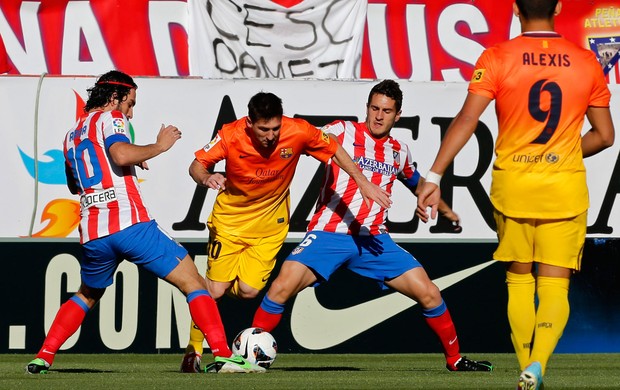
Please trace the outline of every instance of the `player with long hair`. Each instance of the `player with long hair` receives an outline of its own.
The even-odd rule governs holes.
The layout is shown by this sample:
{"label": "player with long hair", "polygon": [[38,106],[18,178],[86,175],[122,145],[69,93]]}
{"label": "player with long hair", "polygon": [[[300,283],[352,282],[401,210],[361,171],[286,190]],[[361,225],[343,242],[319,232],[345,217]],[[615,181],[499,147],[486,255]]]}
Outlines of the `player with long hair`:
{"label": "player with long hair", "polygon": [[240,356],[234,356],[229,348],[216,303],[207,290],[206,282],[199,274],[187,251],[163,231],[147,210],[140,191],[135,166],[148,170],[147,161],[169,150],[183,135],[178,128],[171,125],[161,127],[155,143],[144,145],[134,145],[129,136],[129,124],[137,98],[137,85],[130,76],[119,71],[111,71],[98,78],[94,86],[88,90],[89,96],[84,112],[64,138],[65,169],[69,191],[80,196],[81,214],[79,229],[83,255],[80,261],[82,282],[78,292],[60,307],[38,354],[26,367],[27,372],[33,374],[47,373],[59,349],[69,337],[77,331],[86,315],[101,298],[107,287],[112,284],[115,271],[124,259],[147,270],[177,287],[186,296],[192,318],[209,343],[220,372],[264,372],[264,368],[251,364]]}

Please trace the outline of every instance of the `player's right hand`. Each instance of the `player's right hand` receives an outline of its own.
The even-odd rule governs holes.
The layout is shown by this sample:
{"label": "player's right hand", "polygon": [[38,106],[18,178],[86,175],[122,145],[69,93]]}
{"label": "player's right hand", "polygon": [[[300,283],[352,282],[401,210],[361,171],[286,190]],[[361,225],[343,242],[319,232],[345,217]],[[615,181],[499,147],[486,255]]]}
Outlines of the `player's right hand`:
{"label": "player's right hand", "polygon": [[182,134],[180,130],[175,126],[171,125],[165,126],[163,123],[158,134],[156,143],[162,148],[162,152],[169,150],[173,146],[175,142],[181,138]]}
{"label": "player's right hand", "polygon": [[392,201],[390,198],[391,194],[377,185],[366,180],[360,187],[360,192],[366,204],[370,209],[371,205],[371,201],[375,201],[382,207],[387,209],[387,208],[391,207]]}
{"label": "player's right hand", "polygon": [[209,175],[203,183],[206,187],[216,190],[225,190],[226,188],[225,184],[226,180],[226,177],[219,173],[215,173],[210,175]]}

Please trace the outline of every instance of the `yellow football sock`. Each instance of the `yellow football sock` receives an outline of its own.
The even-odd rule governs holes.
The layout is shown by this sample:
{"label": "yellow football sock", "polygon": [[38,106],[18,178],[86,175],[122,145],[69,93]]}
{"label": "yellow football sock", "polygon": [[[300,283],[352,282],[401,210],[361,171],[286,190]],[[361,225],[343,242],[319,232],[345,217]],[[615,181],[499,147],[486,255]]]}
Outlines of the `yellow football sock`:
{"label": "yellow football sock", "polygon": [[511,329],[511,338],[522,371],[529,363],[532,341],[536,322],[535,295],[535,279],[531,273],[525,274],[519,274],[508,272],[506,274],[506,281],[508,292],[508,301],[507,310],[508,318]]}
{"label": "yellow football sock", "polygon": [[187,347],[185,352],[187,353],[191,352],[195,352],[202,355],[203,351],[203,346],[204,336],[201,330],[197,327],[192,320],[190,330],[190,339]]}
{"label": "yellow football sock", "polygon": [[568,294],[570,281],[568,278],[548,277],[539,276],[537,279],[537,292],[539,303],[536,316],[536,326],[533,347],[531,352],[530,361],[540,361],[544,374],[548,360],[552,354],[566,326],[569,316],[570,308],[568,298]]}

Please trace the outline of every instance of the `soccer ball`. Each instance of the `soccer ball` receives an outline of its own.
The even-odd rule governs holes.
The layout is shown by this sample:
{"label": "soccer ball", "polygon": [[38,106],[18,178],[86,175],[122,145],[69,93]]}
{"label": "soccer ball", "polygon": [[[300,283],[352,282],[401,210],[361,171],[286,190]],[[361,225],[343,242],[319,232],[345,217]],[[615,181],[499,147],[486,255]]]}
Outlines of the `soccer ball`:
{"label": "soccer ball", "polygon": [[232,351],[235,355],[239,355],[250,362],[265,368],[269,368],[273,363],[277,355],[277,344],[273,336],[268,332],[260,328],[253,327],[242,330],[234,339],[232,345]]}

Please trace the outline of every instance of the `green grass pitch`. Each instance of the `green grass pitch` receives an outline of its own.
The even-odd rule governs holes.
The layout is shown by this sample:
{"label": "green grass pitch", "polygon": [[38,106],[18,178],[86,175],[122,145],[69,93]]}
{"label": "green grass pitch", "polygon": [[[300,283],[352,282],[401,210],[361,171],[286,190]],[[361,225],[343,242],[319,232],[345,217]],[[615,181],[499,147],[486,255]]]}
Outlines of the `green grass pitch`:
{"label": "green grass pitch", "polygon": [[[518,376],[517,362],[514,354],[468,354],[472,359],[491,360],[497,368],[491,373],[460,373],[450,372],[445,369],[443,355],[436,354],[280,354],[271,369],[263,374],[183,374],[178,371],[182,354],[73,354],[60,352],[48,375],[30,375],[24,372],[25,365],[32,359],[33,355],[15,354],[0,355],[0,389],[180,389],[185,390],[202,389],[380,389],[515,389]],[[620,354],[557,354],[552,357],[545,378],[545,390],[590,389],[620,389]]]}

